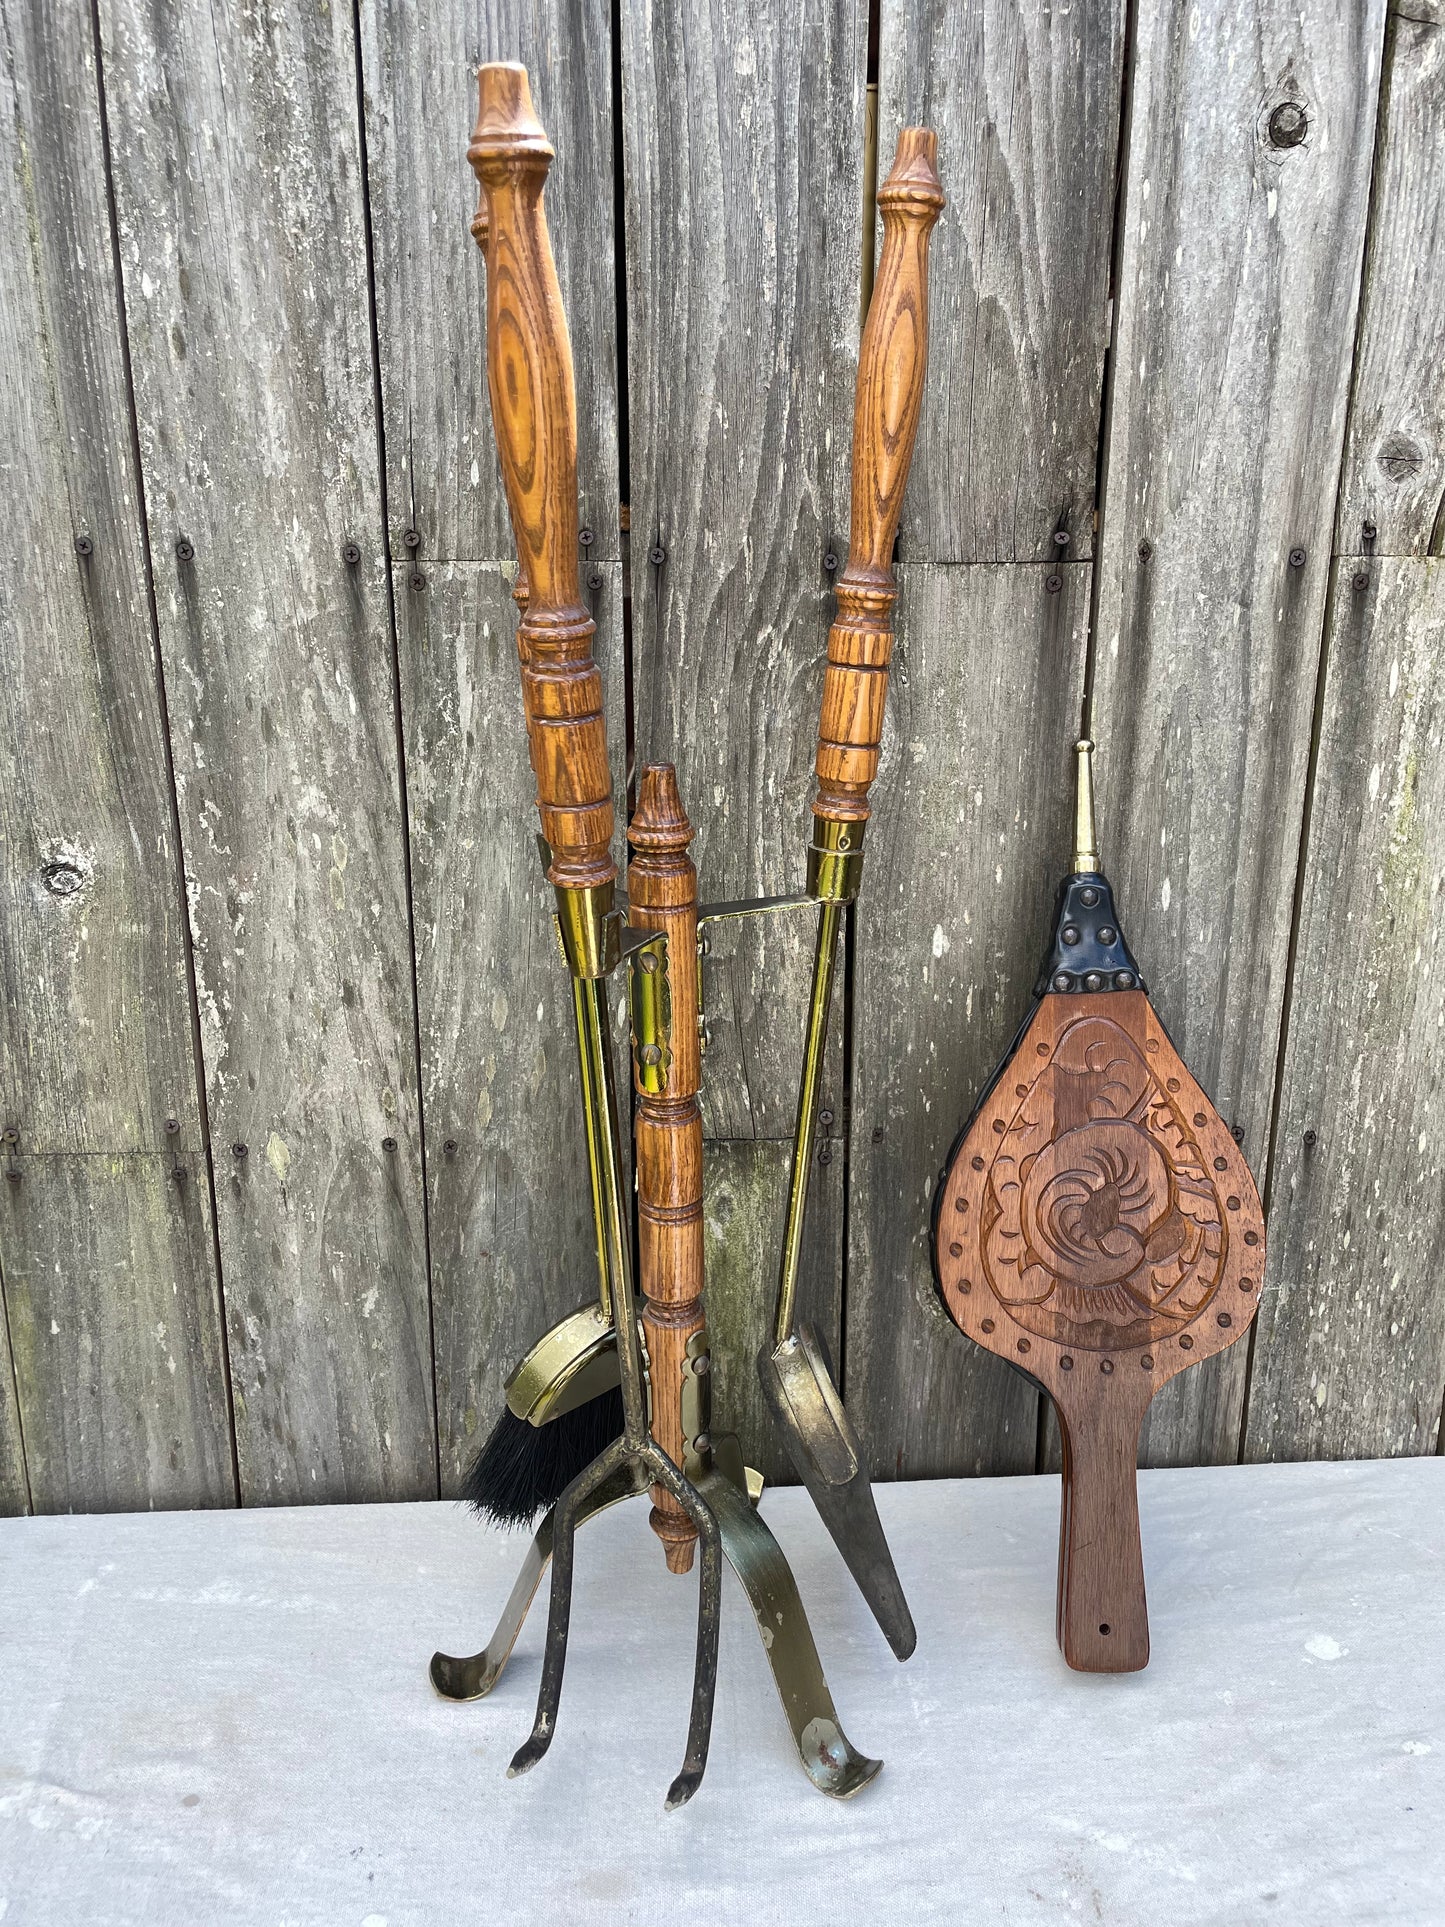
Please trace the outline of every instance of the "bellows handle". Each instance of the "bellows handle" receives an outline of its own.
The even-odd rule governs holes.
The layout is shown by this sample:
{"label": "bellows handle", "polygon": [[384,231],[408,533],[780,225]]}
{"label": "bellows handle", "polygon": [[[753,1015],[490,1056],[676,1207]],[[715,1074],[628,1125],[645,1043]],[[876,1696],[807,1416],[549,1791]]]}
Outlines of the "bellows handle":
{"label": "bellows handle", "polygon": [[936,134],[925,128],[905,128],[900,134],[894,165],[876,198],[884,229],[881,257],[862,338],[855,401],[850,540],[847,565],[836,586],[836,617],[829,636],[816,765],[818,788],[813,808],[819,826],[815,842],[827,849],[845,848],[823,826],[861,824],[868,818],[868,791],[877,770],[893,637],[892,608],[896,595],[891,558],[920,417],[927,353],[927,271],[930,233],[945,203],[936,168]]}
{"label": "bellows handle", "polygon": [[494,63],[479,69],[479,113],[467,155],[481,188],[481,204],[471,226],[487,261],[488,384],[525,602],[517,636],[541,827],[551,851],[550,881],[562,890],[599,890],[617,875],[611,849],[614,822],[600,675],[590,651],[595,626],[581,598],[578,563],[577,438],[573,362],[542,200],[553,150],[533,109],[526,70],[518,64]]}

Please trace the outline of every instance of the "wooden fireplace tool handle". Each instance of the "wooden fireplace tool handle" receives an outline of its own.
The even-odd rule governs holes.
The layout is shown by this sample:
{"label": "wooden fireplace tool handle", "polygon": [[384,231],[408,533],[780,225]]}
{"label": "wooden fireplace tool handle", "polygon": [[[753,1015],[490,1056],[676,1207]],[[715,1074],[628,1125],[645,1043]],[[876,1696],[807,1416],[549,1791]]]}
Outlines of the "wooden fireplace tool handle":
{"label": "wooden fireplace tool handle", "polygon": [[861,342],[855,401],[849,553],[835,590],[836,609],[828,640],[815,765],[817,780],[808,871],[808,893],[821,904],[775,1323],[775,1342],[784,1342],[792,1333],[802,1235],[841,909],[857,895],[869,789],[877,771],[893,639],[892,608],[897,595],[892,557],[922,404],[927,348],[929,235],[945,202],[936,169],[937,135],[925,128],[904,128],[890,174],[876,196],[884,240]]}
{"label": "wooden fireplace tool handle", "polygon": [[[701,1421],[684,1422],[688,1387],[711,1369],[704,1312],[703,1147],[697,981],[698,877],[687,850],[695,834],[682,805],[674,767],[659,763],[642,769],[628,835],[633,854],[628,873],[629,921],[634,928],[666,933],[666,960],[643,951],[636,966],[660,978],[665,960],[670,1012],[667,1046],[643,1045],[634,1060],[639,1282],[648,1353],[652,1438],[680,1468],[690,1452],[708,1452],[709,1439],[698,1445]],[[654,1484],[650,1524],[662,1541],[669,1570],[685,1574],[693,1565],[697,1526],[673,1494]]]}

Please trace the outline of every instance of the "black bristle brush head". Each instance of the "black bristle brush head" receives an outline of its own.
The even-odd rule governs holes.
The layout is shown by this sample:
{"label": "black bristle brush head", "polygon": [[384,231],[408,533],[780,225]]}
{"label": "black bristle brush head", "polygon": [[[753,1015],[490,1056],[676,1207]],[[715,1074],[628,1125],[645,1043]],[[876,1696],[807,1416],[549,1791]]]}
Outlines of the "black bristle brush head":
{"label": "black bristle brush head", "polygon": [[515,1416],[507,1406],[473,1459],[464,1478],[459,1496],[484,1519],[506,1528],[529,1526],[539,1513],[554,1504],[574,1478],[623,1433],[624,1418],[621,1391],[615,1388],[538,1427]]}

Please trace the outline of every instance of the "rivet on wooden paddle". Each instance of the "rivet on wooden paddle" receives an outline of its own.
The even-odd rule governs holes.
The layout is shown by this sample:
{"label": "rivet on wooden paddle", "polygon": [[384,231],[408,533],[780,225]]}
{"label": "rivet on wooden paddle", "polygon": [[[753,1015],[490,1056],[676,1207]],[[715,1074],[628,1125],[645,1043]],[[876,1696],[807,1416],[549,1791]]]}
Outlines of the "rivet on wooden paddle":
{"label": "rivet on wooden paddle", "polygon": [[1050,1394],[1059,1416],[1064,1464],[1057,1626],[1064,1657],[1076,1669],[1109,1672],[1138,1670],[1149,1660],[1149,1634],[1136,1493],[1137,1438],[1151,1399],[1169,1378],[1242,1338],[1257,1310],[1264,1265],[1264,1218],[1254,1181],[1230,1129],[1189,1073],[1162,1027],[1120,928],[1095,837],[1090,742],[1078,744],[1075,861],[1060,889],[1052,944],[1036,987],[1036,1007],[1013,1052],[951,1150],[934,1200],[934,1268],[945,1305],[960,1330],[1027,1373]]}

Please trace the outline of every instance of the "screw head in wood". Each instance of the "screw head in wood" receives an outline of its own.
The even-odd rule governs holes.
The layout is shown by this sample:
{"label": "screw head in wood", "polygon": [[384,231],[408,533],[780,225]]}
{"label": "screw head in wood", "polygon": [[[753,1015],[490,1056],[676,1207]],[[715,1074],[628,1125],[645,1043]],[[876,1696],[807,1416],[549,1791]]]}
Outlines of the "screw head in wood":
{"label": "screw head in wood", "polygon": [[349,541],[343,545],[342,554],[343,560],[349,565],[356,565],[361,559],[361,551],[359,545],[352,541]]}
{"label": "screw head in wood", "polygon": [[248,1145],[242,1141],[234,1141],[231,1147],[233,1157],[238,1160],[244,1160],[248,1154]]}
{"label": "screw head in wood", "polygon": [[194,548],[188,539],[182,538],[175,543],[175,553],[178,560],[182,562],[190,562],[194,557]]}
{"label": "screw head in wood", "polygon": [[838,566],[839,559],[836,552],[831,548],[823,555],[823,569],[830,574],[834,573]]}
{"label": "screw head in wood", "polygon": [[395,1151],[397,1147],[397,1141],[395,1137],[389,1135],[382,1138],[382,1149],[386,1152],[390,1153]]}
{"label": "screw head in wood", "polygon": [[415,551],[421,544],[421,533],[414,528],[407,528],[403,534],[403,542],[408,550]]}
{"label": "screw head in wood", "polygon": [[164,1121],[164,1129],[167,1135],[174,1135],[178,1133],[180,1129],[179,1121],[173,1117],[167,1117]]}
{"label": "screw head in wood", "polygon": [[74,539],[74,551],[81,557],[89,557],[93,552],[94,545],[91,536],[81,534]]}
{"label": "screw head in wood", "polygon": [[18,1128],[13,1126],[7,1126],[0,1135],[0,1142],[12,1147],[18,1143],[20,1134]]}
{"label": "screw head in wood", "polygon": [[1297,546],[1289,550],[1288,562],[1291,569],[1299,569],[1304,566],[1306,559],[1306,551],[1303,547]]}
{"label": "screw head in wood", "polygon": [[422,591],[426,585],[426,578],[420,570],[413,570],[408,579],[411,591]]}
{"label": "screw head in wood", "polygon": [[1045,584],[1047,593],[1056,594],[1061,591],[1063,584],[1063,578],[1061,574],[1054,572],[1047,576]]}
{"label": "screw head in wood", "polygon": [[586,579],[588,588],[595,592],[601,589],[604,583],[604,575],[600,569],[594,568],[588,572]]}
{"label": "screw head in wood", "polygon": [[1304,106],[1294,101],[1284,101],[1275,107],[1268,120],[1268,136],[1271,146],[1286,149],[1302,144],[1308,130],[1308,117]]}
{"label": "screw head in wood", "polygon": [[1302,1141],[1305,1148],[1310,1149],[1314,1147],[1318,1140],[1317,1131],[1312,1127],[1304,1130]]}
{"label": "screw head in wood", "polygon": [[85,880],[83,872],[74,864],[61,860],[45,863],[40,873],[43,886],[51,895],[62,898],[75,894],[82,888]]}
{"label": "screw head in wood", "polygon": [[876,1144],[882,1141],[884,1136],[884,1127],[880,1126],[874,1126],[872,1133],[872,1142]]}
{"label": "screw head in wood", "polygon": [[1371,519],[1366,518],[1362,523],[1362,536],[1365,541],[1372,542],[1376,539],[1378,532],[1376,523]]}
{"label": "screw head in wood", "polygon": [[1236,1143],[1243,1144],[1245,1134],[1243,1125],[1236,1124],[1231,1127],[1231,1135]]}
{"label": "screw head in wood", "polygon": [[455,1155],[458,1148],[458,1144],[456,1138],[447,1138],[443,1144],[443,1151],[446,1156],[451,1157]]}
{"label": "screw head in wood", "polygon": [[589,527],[584,527],[579,530],[578,540],[581,547],[588,548],[594,543],[594,531]]}
{"label": "screw head in wood", "polygon": [[666,550],[661,544],[654,544],[649,553],[649,560],[654,567],[661,567],[666,559]]}
{"label": "screw head in wood", "polygon": [[1361,592],[1368,588],[1370,579],[1368,573],[1364,571],[1356,571],[1351,578],[1351,586],[1357,592]]}
{"label": "screw head in wood", "polygon": [[1137,551],[1138,558],[1141,562],[1146,563],[1151,560],[1154,552],[1152,544],[1147,540],[1143,540],[1138,544]]}
{"label": "screw head in wood", "polygon": [[1061,550],[1068,547],[1071,539],[1069,532],[1066,528],[1061,527],[1054,530],[1052,540],[1055,547]]}

